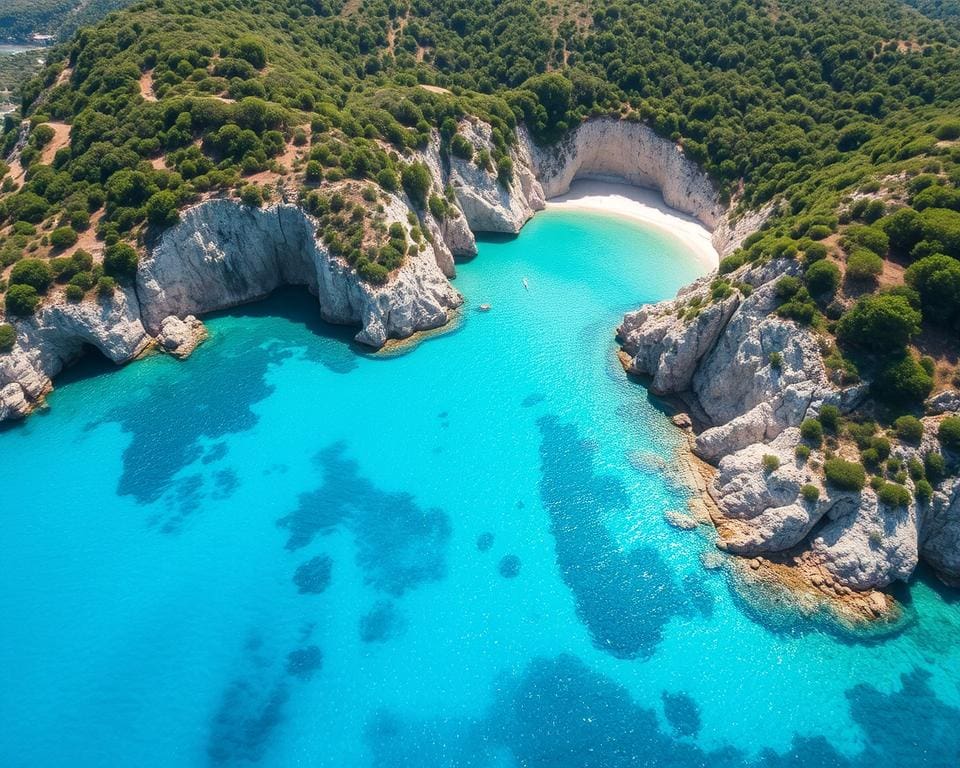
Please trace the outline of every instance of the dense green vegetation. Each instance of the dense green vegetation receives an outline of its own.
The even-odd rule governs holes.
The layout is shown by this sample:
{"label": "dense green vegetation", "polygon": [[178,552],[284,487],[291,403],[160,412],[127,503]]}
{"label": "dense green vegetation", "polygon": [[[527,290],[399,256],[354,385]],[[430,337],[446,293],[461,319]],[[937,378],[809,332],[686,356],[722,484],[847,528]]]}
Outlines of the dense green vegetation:
{"label": "dense green vegetation", "polygon": [[[943,350],[955,346],[960,324],[960,34],[950,2],[875,0],[719,0],[531,0],[363,0],[143,0],[53,49],[42,73],[21,90],[21,114],[8,117],[0,135],[0,155],[8,157],[29,124],[29,138],[18,159],[25,174],[0,164],[0,257],[10,314],[27,314],[51,291],[78,301],[90,292],[105,296],[134,275],[138,248],[151,231],[175,224],[182,206],[212,195],[231,195],[253,208],[292,192],[318,218],[323,241],[370,282],[380,283],[428,240],[415,216],[397,230],[384,219],[386,193],[406,194],[420,214],[457,216],[452,190],[437,189],[414,153],[438,135],[442,155],[476,163],[506,184],[513,177],[511,151],[522,123],[539,143],[550,143],[591,115],[646,122],[704,168],[736,211],[769,206],[768,222],[722,263],[708,302],[752,290],[740,271],[747,265],[792,258],[797,266],[777,283],[778,314],[815,329],[823,342],[829,375],[840,385],[867,378],[880,408],[877,417],[895,439],[917,442],[917,423],[904,420],[932,390],[957,385],[960,375]],[[804,426],[805,450],[852,439],[871,473],[893,486],[907,469],[886,467],[890,441],[871,423],[844,420],[827,410]],[[492,150],[477,151],[458,126],[470,114],[492,127]],[[40,0],[19,20],[30,24],[62,0]],[[939,460],[931,457],[914,484],[935,479]],[[692,301],[678,313],[691,321],[703,308]],[[853,469],[833,463],[834,477],[849,478]],[[784,357],[773,351],[769,365],[780,369]],[[120,3],[106,0],[91,5],[102,10]],[[34,263],[50,263],[47,280]]]}
{"label": "dense green vegetation", "polygon": [[0,41],[8,40],[23,41],[32,33],[51,35],[64,40],[82,25],[94,23],[110,12],[130,4],[130,0],[4,0],[0,12]]}

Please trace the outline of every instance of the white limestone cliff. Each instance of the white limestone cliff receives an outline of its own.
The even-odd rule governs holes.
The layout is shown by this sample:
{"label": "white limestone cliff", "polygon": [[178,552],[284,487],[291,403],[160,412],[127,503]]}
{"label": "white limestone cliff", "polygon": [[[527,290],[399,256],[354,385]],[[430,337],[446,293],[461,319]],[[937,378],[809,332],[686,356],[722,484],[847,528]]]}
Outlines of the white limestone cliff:
{"label": "white limestone cliff", "polygon": [[[869,487],[858,493],[840,492],[821,483],[823,455],[816,449],[808,462],[795,458],[802,420],[817,415],[824,402],[836,405],[846,414],[866,398],[867,384],[840,389],[828,379],[814,332],[772,312],[776,307],[775,281],[798,270],[798,263],[784,258],[759,267],[744,267],[728,277],[736,284],[748,284],[751,288],[717,300],[711,297],[713,274],[682,290],[674,300],[648,306],[626,315],[618,331],[628,372],[650,377],[650,387],[657,394],[684,397],[703,427],[692,443],[695,454],[718,467],[709,491],[715,503],[714,522],[718,531],[718,546],[731,553],[748,557],[804,554],[799,561],[817,583],[841,590],[864,591],[889,586],[893,581],[909,579],[922,556],[947,581],[960,581],[960,481],[946,480],[927,505],[914,499],[903,509],[882,505],[876,492]],[[953,405],[952,395],[940,395],[928,405],[927,434],[921,447],[896,446],[896,454],[901,460],[918,459],[935,447],[935,420]],[[803,485],[815,485],[820,497],[808,502],[800,492]],[[776,456],[776,470],[764,465],[764,456]]]}

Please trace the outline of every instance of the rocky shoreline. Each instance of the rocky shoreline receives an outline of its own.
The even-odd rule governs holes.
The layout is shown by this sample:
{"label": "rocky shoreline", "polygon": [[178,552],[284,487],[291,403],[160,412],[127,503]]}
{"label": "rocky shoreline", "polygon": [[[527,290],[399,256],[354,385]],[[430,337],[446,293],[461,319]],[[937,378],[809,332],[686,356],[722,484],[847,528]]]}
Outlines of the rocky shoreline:
{"label": "rocky shoreline", "polygon": [[[818,416],[823,405],[833,405],[844,415],[863,404],[869,385],[837,386],[828,377],[817,338],[811,330],[776,315],[775,281],[799,269],[795,260],[783,259],[739,270],[730,278],[740,286],[728,293],[713,294],[715,275],[708,276],[680,291],[677,298],[627,314],[619,329],[624,369],[647,380],[653,393],[681,400],[690,414],[683,423],[690,432],[690,451],[716,469],[706,486],[708,505],[718,548],[739,557],[730,562],[745,586],[763,582],[794,595],[796,605],[806,614],[827,607],[846,625],[877,619],[894,622],[900,610],[881,590],[910,578],[921,559],[928,563],[947,584],[960,578],[960,479],[950,477],[938,483],[928,503],[918,503],[915,493],[906,507],[884,505],[874,488],[844,492],[825,484],[819,470],[826,458],[823,449],[811,448],[808,456],[798,457],[802,421]],[[943,414],[956,408],[942,397],[928,405],[923,438],[917,446],[894,445],[892,455],[901,462],[918,461],[937,448],[936,431]],[[815,490],[808,499],[802,492],[806,487]]]}
{"label": "rocky shoreline", "polygon": [[[204,201],[183,212],[180,221],[147,244],[135,281],[106,299],[71,304],[60,298],[45,304],[34,317],[17,321],[14,349],[0,355],[0,420],[20,418],[42,403],[56,375],[92,345],[117,364],[128,362],[153,347],[184,358],[204,336],[197,316],[260,299],[283,285],[304,285],[317,299],[321,316],[329,322],[359,326],[356,341],[377,349],[447,325],[464,301],[448,280],[455,275],[455,257],[476,254],[475,232],[516,233],[549,199],[565,193],[575,179],[612,180],[657,189],[669,205],[702,221],[722,258],[765,222],[769,208],[733,218],[704,173],[675,146],[641,123],[599,117],[584,123],[553,147],[537,147],[521,128],[512,152],[513,172],[508,184],[468,160],[442,156],[438,139],[412,158],[428,166],[435,191],[453,190],[449,214],[439,219],[398,193],[384,203],[386,223],[418,224],[429,241],[380,287],[362,281],[350,265],[331,254],[317,235],[317,223],[300,205],[282,202],[260,209],[223,199]],[[677,298],[627,314],[618,330],[625,370],[646,378],[653,393],[683,399],[698,430],[690,435],[692,453],[703,463],[690,476],[699,503],[693,519],[715,526],[718,546],[732,555],[730,568],[745,585],[763,582],[790,590],[804,611],[820,610],[825,600],[853,622],[894,615],[893,601],[877,590],[909,578],[921,557],[947,580],[960,580],[960,480],[943,482],[926,509],[882,510],[871,488],[854,495],[826,489],[808,464],[795,461],[800,423],[828,403],[847,413],[864,401],[867,386],[837,387],[829,380],[815,335],[775,314],[774,281],[797,270],[796,262],[783,259],[736,272],[736,290],[713,295],[714,272],[680,291]],[[457,130],[479,151],[492,149],[491,127],[477,120],[463,120]],[[821,494],[813,504],[800,499],[800,487],[814,483]],[[938,415],[925,418],[926,442],[932,441]],[[765,456],[777,456],[777,469],[765,469]]]}

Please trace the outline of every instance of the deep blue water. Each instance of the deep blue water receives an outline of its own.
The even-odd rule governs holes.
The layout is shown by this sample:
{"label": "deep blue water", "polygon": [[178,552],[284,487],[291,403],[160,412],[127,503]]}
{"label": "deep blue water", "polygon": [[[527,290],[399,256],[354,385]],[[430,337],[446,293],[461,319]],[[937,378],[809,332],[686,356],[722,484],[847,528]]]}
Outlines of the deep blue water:
{"label": "deep blue water", "polygon": [[2,508],[0,571],[0,766],[622,766],[834,766],[860,768],[960,765],[960,609],[956,596],[922,580],[903,593],[911,618],[902,633],[878,642],[853,642],[808,623],[768,622],[743,608],[721,572],[704,569],[699,556],[712,546],[704,535],[670,528],[662,514],[686,503],[673,471],[677,436],[642,386],[623,377],[611,333],[625,309],[670,296],[700,269],[674,240],[624,220],[551,210],[536,217],[517,239],[482,242],[478,258],[460,266],[457,284],[468,300],[461,326],[398,356],[369,356],[349,344],[350,333],[319,324],[313,299],[294,291],[207,322],[213,337],[185,363],[157,356],[116,371],[91,357],[61,381],[47,411],[0,433]]}

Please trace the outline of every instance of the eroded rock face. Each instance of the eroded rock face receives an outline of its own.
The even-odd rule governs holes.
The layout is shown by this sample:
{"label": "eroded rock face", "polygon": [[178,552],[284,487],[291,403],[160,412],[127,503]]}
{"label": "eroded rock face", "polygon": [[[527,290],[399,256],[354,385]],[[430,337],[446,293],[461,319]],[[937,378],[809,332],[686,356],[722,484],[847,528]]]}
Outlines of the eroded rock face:
{"label": "eroded rock face", "polygon": [[52,378],[83,353],[85,345],[93,346],[114,363],[124,363],[134,358],[153,342],[141,322],[136,293],[130,288],[117,290],[112,297],[77,303],[69,303],[61,299],[45,305],[32,317],[12,321],[18,334],[14,348],[0,357],[0,419],[23,417],[52,387]]}
{"label": "eroded rock face", "polygon": [[[383,287],[364,283],[347,263],[331,256],[315,236],[316,224],[298,205],[278,204],[262,209],[243,207],[230,200],[207,201],[183,212],[180,222],[153,242],[142,259],[135,286],[100,304],[89,300],[73,306],[54,301],[31,320],[16,321],[19,341],[12,352],[0,355],[0,419],[21,416],[41,400],[51,386],[51,379],[90,343],[116,362],[129,361],[158,338],[163,348],[176,354],[189,354],[196,330],[183,319],[259,299],[282,285],[304,285],[317,296],[321,317],[334,323],[359,325],[357,340],[372,347],[444,324],[462,299],[446,280],[455,276],[455,257],[476,254],[475,231],[517,232],[544,203],[546,195],[563,193],[575,178],[607,178],[661,189],[667,202],[698,217],[711,228],[723,222],[725,213],[708,178],[672,143],[639,124],[604,118],[580,125],[558,148],[538,148],[521,128],[510,154],[514,169],[507,179],[470,161],[441,154],[439,136],[412,158],[426,164],[433,178],[432,194],[448,196],[451,211],[441,219],[414,207],[403,195],[389,198],[386,217],[409,228],[408,216],[413,211],[432,244],[406,262]],[[475,119],[463,119],[458,130],[475,147],[475,154],[493,149],[491,126]],[[753,219],[724,228],[724,238],[735,238]],[[674,354],[678,359],[690,356],[678,342]],[[712,341],[707,334],[698,344],[705,350]]]}
{"label": "eroded rock face", "polygon": [[697,218],[712,231],[726,218],[726,208],[720,203],[711,181],[683,152],[677,144],[659,136],[645,124],[606,117],[589,120],[573,130],[556,144],[546,148],[538,147],[525,137],[535,176],[539,180],[547,199],[566,193],[574,179],[615,180],[642,187],[660,190],[667,205]]}
{"label": "eroded rock face", "polygon": [[922,510],[920,516],[920,553],[924,560],[937,570],[943,579],[954,586],[960,586],[960,477],[946,481],[933,496],[928,507]]}
{"label": "eroded rock face", "polygon": [[[240,206],[229,200],[207,202],[185,211],[177,225],[165,231],[142,263],[136,280],[145,326],[156,333],[162,320],[169,315],[202,314],[262,298],[282,285],[304,285],[317,297],[321,316],[331,323],[361,325],[356,340],[378,348],[389,338],[405,338],[413,333],[443,325],[462,300],[440,270],[432,246],[408,258],[386,285],[376,286],[362,281],[348,263],[332,256],[314,234],[318,224],[298,206],[283,203],[263,209]],[[397,198],[391,198],[386,211],[387,219],[408,228],[406,206]]]}

